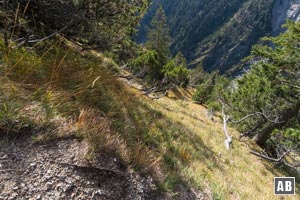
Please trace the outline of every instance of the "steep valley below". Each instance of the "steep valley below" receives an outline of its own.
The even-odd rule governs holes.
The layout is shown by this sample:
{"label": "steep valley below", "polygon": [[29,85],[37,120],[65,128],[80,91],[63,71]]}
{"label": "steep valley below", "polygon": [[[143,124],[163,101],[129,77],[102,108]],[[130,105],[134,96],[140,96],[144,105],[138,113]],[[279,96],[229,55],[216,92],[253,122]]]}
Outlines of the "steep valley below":
{"label": "steep valley below", "polygon": [[207,71],[212,71],[217,70],[223,73],[233,70],[238,66],[243,58],[249,55],[252,45],[258,43],[260,38],[266,36],[275,36],[284,31],[282,26],[288,19],[295,20],[299,20],[299,11],[300,9],[298,0],[268,0],[264,1],[258,0],[228,1],[207,1],[203,0],[199,1],[194,0],[190,1],[185,1],[177,0],[172,2],[165,0],[153,1],[153,5],[142,21],[136,40],[142,43],[147,40],[147,29],[151,26],[150,22],[157,8],[162,5],[166,13],[171,36],[173,39],[171,45],[172,54],[181,51],[189,62],[191,67],[201,67]]}

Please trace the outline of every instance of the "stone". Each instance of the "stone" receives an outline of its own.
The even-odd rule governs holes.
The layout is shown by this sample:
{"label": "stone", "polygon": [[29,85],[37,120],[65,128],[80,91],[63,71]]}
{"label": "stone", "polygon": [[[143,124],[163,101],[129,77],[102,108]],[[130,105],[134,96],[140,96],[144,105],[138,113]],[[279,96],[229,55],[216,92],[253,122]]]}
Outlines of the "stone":
{"label": "stone", "polygon": [[17,199],[18,194],[17,193],[13,193],[8,199],[9,200],[13,200]]}
{"label": "stone", "polygon": [[65,186],[63,183],[59,183],[57,184],[55,189],[59,191],[63,189]]}
{"label": "stone", "polygon": [[96,190],[94,193],[94,194],[99,195],[99,196],[103,194],[104,193],[100,190]]}
{"label": "stone", "polygon": [[47,190],[51,189],[53,185],[53,183],[51,182],[47,182],[46,185]]}
{"label": "stone", "polygon": [[19,190],[19,187],[17,186],[16,185],[13,189],[13,191],[15,191]]}
{"label": "stone", "polygon": [[71,192],[72,192],[75,187],[75,185],[73,184],[69,184],[67,185],[66,186],[64,192],[70,193]]}
{"label": "stone", "polygon": [[36,165],[36,163],[34,162],[30,164],[30,167],[35,167]]}

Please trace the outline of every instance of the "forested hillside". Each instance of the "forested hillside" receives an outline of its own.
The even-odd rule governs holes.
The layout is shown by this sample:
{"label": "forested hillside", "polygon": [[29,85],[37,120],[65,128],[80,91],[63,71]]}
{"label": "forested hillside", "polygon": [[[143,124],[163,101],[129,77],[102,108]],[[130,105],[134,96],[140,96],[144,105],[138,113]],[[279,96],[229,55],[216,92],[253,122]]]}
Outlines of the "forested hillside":
{"label": "forested hillside", "polygon": [[146,40],[145,32],[156,9],[161,4],[165,10],[172,39],[171,51],[174,53],[181,51],[188,61],[193,67],[201,66],[207,71],[211,71],[218,70],[223,73],[231,69],[241,61],[241,59],[248,55],[253,44],[257,43],[260,37],[272,34],[278,34],[278,31],[282,31],[281,26],[285,21],[286,17],[296,19],[298,15],[295,8],[289,9],[295,2],[292,0],[287,1],[267,0],[235,0],[231,1],[205,0],[198,1],[198,0],[185,1],[177,0],[173,1],[164,0],[154,1],[150,10],[144,18],[137,39],[138,43]]}

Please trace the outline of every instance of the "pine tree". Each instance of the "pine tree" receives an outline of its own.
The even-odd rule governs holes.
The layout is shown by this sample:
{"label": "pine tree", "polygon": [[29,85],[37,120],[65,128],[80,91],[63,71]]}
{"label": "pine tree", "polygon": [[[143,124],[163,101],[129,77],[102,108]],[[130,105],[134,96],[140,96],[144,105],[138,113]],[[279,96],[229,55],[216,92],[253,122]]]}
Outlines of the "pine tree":
{"label": "pine tree", "polygon": [[[264,38],[265,41],[272,43],[274,47],[258,45],[254,47],[250,58],[256,61],[251,70],[238,80],[238,89],[232,93],[228,99],[230,98],[231,112],[235,118],[241,118],[247,116],[240,126],[240,130],[246,134],[254,136],[253,138],[260,146],[265,146],[270,139],[278,145],[280,140],[284,137],[288,140],[293,143],[297,140],[300,135],[296,137],[287,137],[286,130],[298,130],[300,103],[300,43],[300,23],[288,22],[286,26],[288,30],[284,33],[277,37]],[[274,133],[279,136],[274,138]],[[294,133],[299,133],[299,131],[294,131]]]}
{"label": "pine tree", "polygon": [[171,59],[167,64],[163,66],[162,71],[164,74],[165,79],[169,82],[171,82],[177,85],[186,86],[187,86],[188,82],[189,69],[188,71],[187,66],[186,60],[180,51],[175,57],[176,58]]}
{"label": "pine tree", "polygon": [[[121,50],[128,48],[131,44],[130,38],[135,31],[140,19],[146,11],[151,0],[133,0],[129,1],[119,0],[112,0],[108,1],[98,0],[38,0],[33,1],[23,0],[15,0],[13,1],[4,1],[7,7],[7,10],[12,13],[17,13],[17,10],[26,11],[23,15],[26,20],[25,26],[23,22],[16,25],[16,26],[27,27],[31,22],[30,26],[38,28],[41,28],[43,33],[48,34],[58,31],[70,39],[79,40],[81,44],[85,44],[89,47],[101,48],[103,50]],[[0,21],[0,26],[2,26],[2,21]]]}
{"label": "pine tree", "polygon": [[169,51],[170,45],[170,41],[171,41],[169,33],[169,29],[167,25],[167,21],[165,13],[162,7],[163,6],[160,6],[157,11],[151,22],[151,26],[147,34],[148,40],[146,44],[147,49],[155,50],[158,54],[160,65],[162,66],[166,64],[170,55],[170,49]]}

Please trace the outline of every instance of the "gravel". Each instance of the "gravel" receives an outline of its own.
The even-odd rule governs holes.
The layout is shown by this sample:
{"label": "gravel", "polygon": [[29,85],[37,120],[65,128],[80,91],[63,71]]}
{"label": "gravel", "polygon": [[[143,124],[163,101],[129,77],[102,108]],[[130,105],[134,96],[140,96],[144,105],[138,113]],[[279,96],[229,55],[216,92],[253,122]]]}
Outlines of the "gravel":
{"label": "gravel", "polygon": [[146,178],[141,176],[136,173],[131,173],[122,166],[118,166],[117,158],[111,158],[104,155],[96,156],[100,160],[92,165],[85,159],[88,152],[88,143],[74,139],[65,139],[49,142],[46,144],[32,144],[30,137],[26,138],[12,139],[5,139],[6,141],[1,143],[0,150],[0,200],[27,199],[67,199],[85,200],[88,199],[101,199],[118,200],[123,199],[127,200],[140,199],[166,199],[162,196],[159,196],[154,182],[150,177]]}

